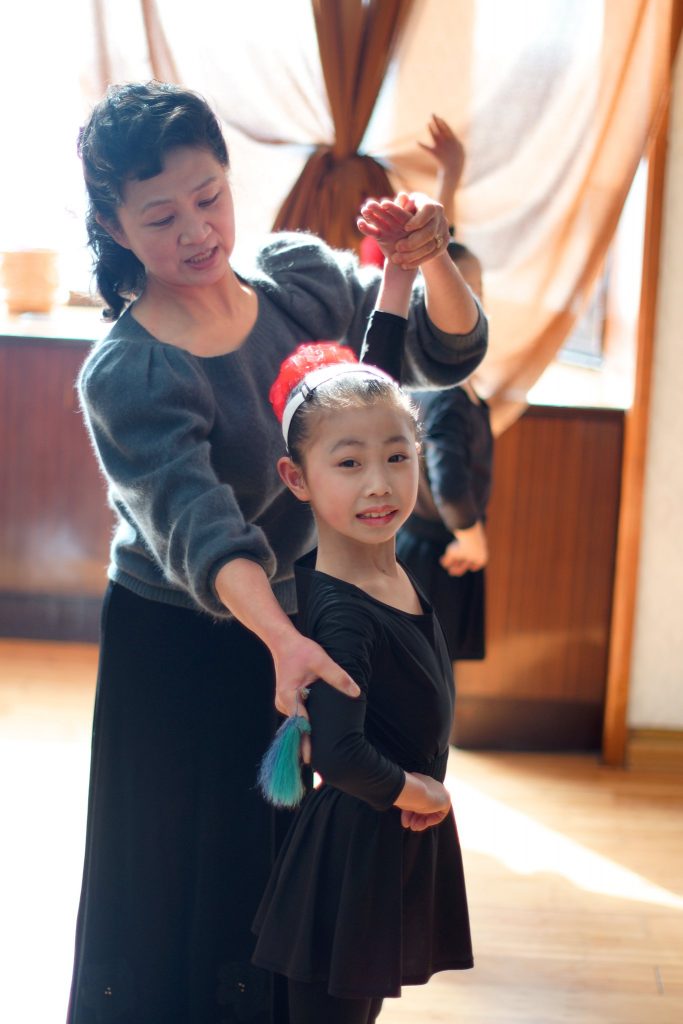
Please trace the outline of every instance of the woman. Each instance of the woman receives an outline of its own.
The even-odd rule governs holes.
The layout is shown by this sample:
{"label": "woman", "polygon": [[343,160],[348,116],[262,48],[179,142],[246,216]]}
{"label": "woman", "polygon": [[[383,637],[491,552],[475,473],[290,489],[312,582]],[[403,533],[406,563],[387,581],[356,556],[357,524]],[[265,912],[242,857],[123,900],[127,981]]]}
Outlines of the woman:
{"label": "woman", "polygon": [[[251,922],[272,863],[282,822],[260,799],[255,788],[257,762],[275,731],[274,689],[279,711],[291,712],[298,688],[320,677],[350,695],[358,692],[353,680],[294,627],[295,597],[292,564],[315,543],[311,514],[284,487],[275,468],[285,446],[268,404],[268,389],[283,359],[303,340],[344,337],[358,352],[380,276],[359,271],[354,258],[304,234],[273,236],[261,250],[254,268],[239,275],[230,264],[235,232],[227,153],[217,120],[200,96],[174,86],[151,83],[113,87],[91,115],[79,143],[90,201],[88,224],[98,286],[115,326],[89,355],[78,380],[82,406],[118,518],[103,614],[84,874],[69,1017],[72,1024],[112,1019],[128,1024],[269,1021],[273,1006],[269,975],[250,966]],[[471,373],[486,349],[486,323],[445,253],[447,227],[440,206],[418,196],[391,259],[408,269],[423,263],[424,286],[414,291],[403,367],[408,383],[447,385]],[[366,230],[381,238],[405,211],[397,204],[370,202]]]}

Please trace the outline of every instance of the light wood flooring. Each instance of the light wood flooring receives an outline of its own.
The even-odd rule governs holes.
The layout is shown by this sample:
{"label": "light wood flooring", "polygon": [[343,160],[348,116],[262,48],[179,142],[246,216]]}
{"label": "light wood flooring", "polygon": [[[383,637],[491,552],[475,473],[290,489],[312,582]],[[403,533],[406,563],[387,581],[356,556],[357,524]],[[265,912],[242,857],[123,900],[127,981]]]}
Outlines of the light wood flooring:
{"label": "light wood flooring", "polygon": [[[593,757],[494,754],[453,751],[448,775],[465,855],[476,962],[474,971],[438,975],[427,986],[405,990],[403,998],[386,1002],[381,1024],[574,1024],[683,1024],[683,776],[605,769]],[[9,1024],[63,1024],[69,979],[73,929],[80,880],[96,649],[83,645],[0,641],[0,965],[0,1020]]]}

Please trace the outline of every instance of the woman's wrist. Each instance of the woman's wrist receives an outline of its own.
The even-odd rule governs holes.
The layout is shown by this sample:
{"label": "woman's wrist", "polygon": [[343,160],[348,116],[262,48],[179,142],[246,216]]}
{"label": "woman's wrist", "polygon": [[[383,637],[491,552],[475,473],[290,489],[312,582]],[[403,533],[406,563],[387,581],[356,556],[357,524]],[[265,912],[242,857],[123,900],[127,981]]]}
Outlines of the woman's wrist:
{"label": "woman's wrist", "polygon": [[479,309],[467,285],[452,261],[446,249],[420,267],[425,283],[425,298],[428,316],[434,325],[445,333],[458,334],[467,334],[474,330],[479,320]]}
{"label": "woman's wrist", "polygon": [[216,575],[214,585],[217,595],[226,608],[244,625],[258,636],[273,653],[300,635],[275,597],[266,573],[259,563],[245,558],[236,558],[224,564]]}

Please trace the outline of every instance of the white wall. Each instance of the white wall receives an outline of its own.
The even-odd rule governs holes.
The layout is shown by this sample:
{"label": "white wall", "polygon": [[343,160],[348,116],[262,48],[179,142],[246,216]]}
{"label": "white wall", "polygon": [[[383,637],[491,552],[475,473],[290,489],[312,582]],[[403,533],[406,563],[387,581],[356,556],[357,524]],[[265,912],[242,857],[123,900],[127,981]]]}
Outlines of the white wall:
{"label": "white wall", "polygon": [[664,216],[653,374],[653,385],[645,486],[643,528],[628,720],[631,727],[683,729],[683,54],[679,50],[674,84],[664,198]]}

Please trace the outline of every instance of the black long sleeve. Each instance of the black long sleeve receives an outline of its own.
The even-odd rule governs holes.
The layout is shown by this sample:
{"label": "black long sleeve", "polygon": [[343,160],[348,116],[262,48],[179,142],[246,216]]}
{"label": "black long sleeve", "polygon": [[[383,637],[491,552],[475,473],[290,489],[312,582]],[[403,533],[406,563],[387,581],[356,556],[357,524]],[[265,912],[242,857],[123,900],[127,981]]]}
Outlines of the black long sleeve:
{"label": "black long sleeve", "polygon": [[397,381],[401,381],[403,353],[408,321],[398,315],[375,309],[370,318],[363,343],[360,358],[362,362],[378,367],[387,373]]}

